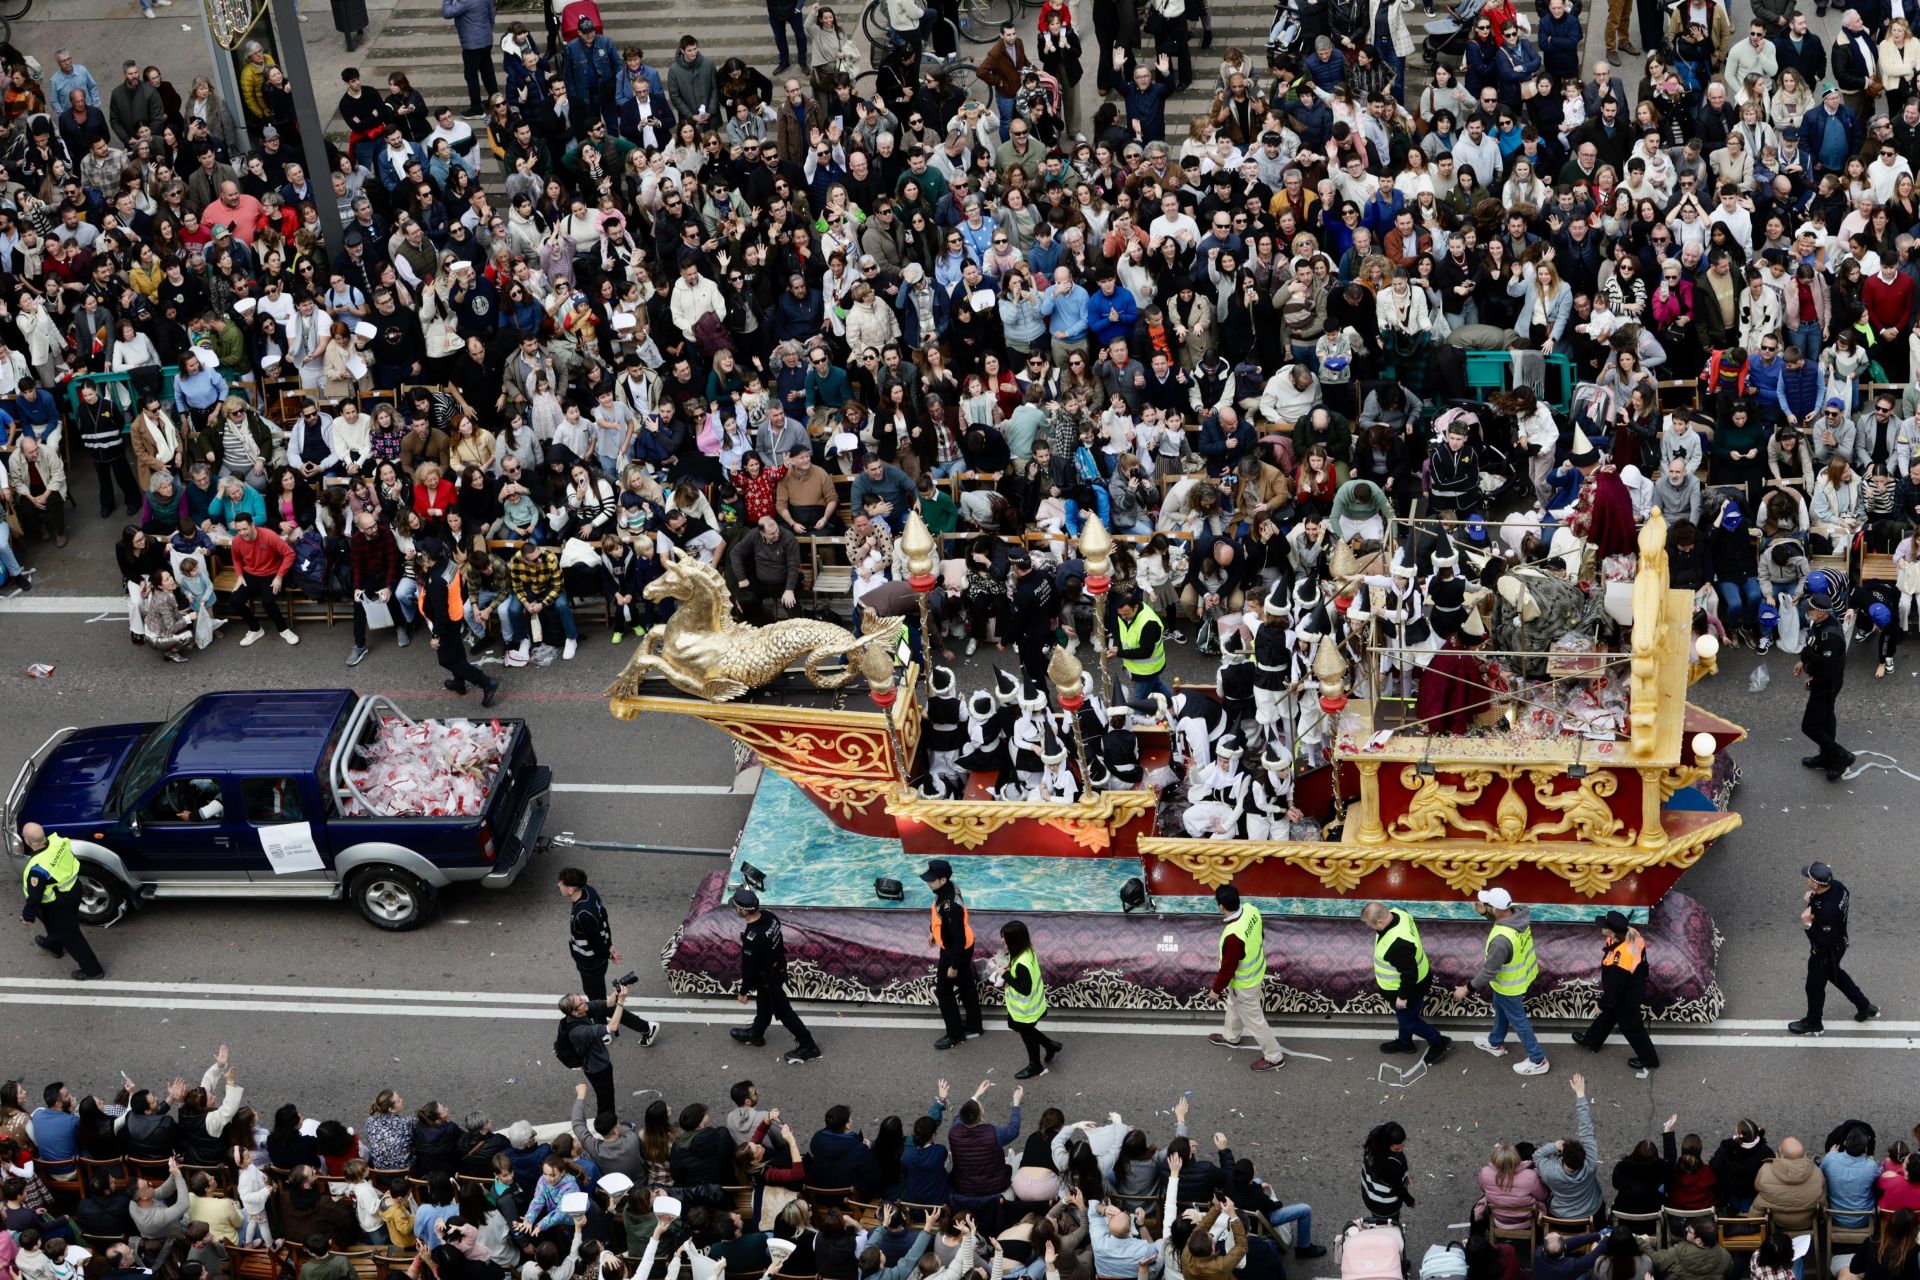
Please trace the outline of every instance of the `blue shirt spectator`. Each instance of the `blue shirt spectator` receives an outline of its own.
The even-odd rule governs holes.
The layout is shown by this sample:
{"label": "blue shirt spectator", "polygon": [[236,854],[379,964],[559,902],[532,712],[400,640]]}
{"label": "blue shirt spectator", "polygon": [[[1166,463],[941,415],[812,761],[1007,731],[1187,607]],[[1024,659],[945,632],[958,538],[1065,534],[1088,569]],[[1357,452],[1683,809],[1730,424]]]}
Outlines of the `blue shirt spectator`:
{"label": "blue shirt spectator", "polygon": [[1087,338],[1089,325],[1089,295],[1079,284],[1069,281],[1064,289],[1057,283],[1048,289],[1041,301],[1041,313],[1048,318],[1050,335],[1054,341],[1062,343],[1076,343]]}
{"label": "blue shirt spectator", "polygon": [[1130,291],[1119,284],[1116,277],[1110,275],[1102,278],[1093,294],[1088,296],[1088,328],[1095,345],[1103,347],[1115,340],[1129,338],[1139,314],[1137,304]]}

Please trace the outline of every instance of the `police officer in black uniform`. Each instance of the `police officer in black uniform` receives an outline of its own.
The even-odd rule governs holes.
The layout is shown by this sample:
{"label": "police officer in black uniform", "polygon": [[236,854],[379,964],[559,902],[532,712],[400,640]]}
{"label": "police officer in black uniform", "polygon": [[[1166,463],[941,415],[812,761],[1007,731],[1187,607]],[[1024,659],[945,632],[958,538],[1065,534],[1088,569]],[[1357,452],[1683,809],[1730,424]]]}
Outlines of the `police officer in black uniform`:
{"label": "police officer in black uniform", "polygon": [[1823,1015],[1826,987],[1830,982],[1856,1007],[1855,1022],[1866,1022],[1877,1018],[1880,1013],[1841,965],[1848,945],[1849,892],[1844,884],[1835,878],[1828,863],[1816,861],[1802,869],[1808,883],[1801,918],[1810,946],[1806,981],[1807,1013],[1804,1019],[1790,1023],[1787,1030],[1796,1035],[1818,1035],[1824,1032]]}
{"label": "police officer in black uniform", "polygon": [[1059,605],[1051,573],[1034,571],[1029,553],[1025,547],[1017,545],[1009,549],[1008,560],[1014,574],[1011,630],[1026,678],[1045,689],[1047,683],[1047,664],[1059,618]]}
{"label": "police officer in black uniform", "polygon": [[1803,766],[1824,771],[1828,781],[1839,781],[1856,758],[1838,743],[1835,704],[1843,685],[1847,646],[1845,624],[1838,615],[1850,595],[1844,585],[1835,581],[1832,571],[1818,571],[1809,577],[1807,599],[1812,631],[1793,673],[1805,679],[1808,695],[1800,729],[1818,748],[1815,754],[1802,759]]}
{"label": "police officer in black uniform", "polygon": [[796,1046],[786,1054],[786,1063],[796,1065],[821,1057],[823,1053],[793,1007],[784,987],[787,974],[787,959],[781,922],[775,914],[763,910],[756,892],[743,886],[729,900],[745,925],[741,942],[742,978],[738,1001],[755,1003],[756,1013],[751,1026],[730,1028],[731,1038],[745,1044],[761,1046],[769,1024],[776,1018],[796,1038]]}
{"label": "police officer in black uniform", "polygon": [[[580,976],[581,992],[591,1001],[604,1001],[607,994],[607,975],[609,966],[620,962],[619,952],[612,946],[610,921],[598,892],[589,884],[586,873],[578,867],[564,867],[557,875],[559,892],[570,902],[569,929],[569,954]],[[658,1036],[660,1024],[648,1022],[633,1012],[622,1008],[620,1025],[639,1031],[642,1046],[651,1045]]]}
{"label": "police officer in black uniform", "polygon": [[970,1036],[983,1035],[982,1019],[973,964],[973,939],[968,908],[952,881],[952,866],[945,859],[932,859],[920,877],[935,895],[931,913],[931,943],[937,950],[935,992],[947,1033],[934,1044],[938,1050],[954,1048]]}

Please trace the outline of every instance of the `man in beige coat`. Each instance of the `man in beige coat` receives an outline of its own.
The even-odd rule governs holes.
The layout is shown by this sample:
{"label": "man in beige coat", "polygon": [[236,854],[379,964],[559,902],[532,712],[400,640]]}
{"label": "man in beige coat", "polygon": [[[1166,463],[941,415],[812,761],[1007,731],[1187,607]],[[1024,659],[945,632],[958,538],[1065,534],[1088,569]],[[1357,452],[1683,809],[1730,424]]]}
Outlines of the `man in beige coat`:
{"label": "man in beige coat", "polygon": [[1816,1163],[1808,1157],[1803,1142],[1789,1136],[1780,1142],[1775,1158],[1762,1165],[1755,1175],[1756,1196],[1752,1208],[1753,1212],[1771,1211],[1773,1225],[1791,1235],[1813,1230],[1817,1210],[1826,1204],[1824,1176]]}

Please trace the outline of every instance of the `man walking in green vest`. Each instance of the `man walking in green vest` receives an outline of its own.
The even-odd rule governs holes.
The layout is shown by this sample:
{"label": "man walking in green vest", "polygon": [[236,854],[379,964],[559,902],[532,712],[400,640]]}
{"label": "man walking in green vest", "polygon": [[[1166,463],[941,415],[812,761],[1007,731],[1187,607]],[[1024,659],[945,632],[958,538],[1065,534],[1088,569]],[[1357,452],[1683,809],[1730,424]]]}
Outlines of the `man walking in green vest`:
{"label": "man walking in green vest", "polygon": [[1476,913],[1492,922],[1480,970],[1469,982],[1454,987],[1455,998],[1465,1000],[1471,989],[1487,988],[1496,1013],[1489,1038],[1472,1040],[1475,1047],[1497,1058],[1507,1054],[1504,1042],[1509,1025],[1516,1032],[1527,1055],[1527,1061],[1515,1063],[1512,1070],[1521,1075],[1544,1075],[1551,1066],[1524,1010],[1524,996],[1540,971],[1531,932],[1529,907],[1515,905],[1506,889],[1490,888],[1478,892]]}
{"label": "man walking in green vest", "polygon": [[1261,987],[1267,972],[1263,920],[1259,911],[1249,904],[1243,904],[1238,890],[1230,884],[1217,887],[1214,897],[1224,920],[1219,946],[1219,968],[1209,989],[1208,1000],[1224,1004],[1224,1032],[1209,1035],[1210,1042],[1230,1048],[1240,1047],[1243,1026],[1251,1032],[1263,1055],[1250,1065],[1254,1071],[1268,1071],[1285,1066],[1284,1052],[1264,1016]]}
{"label": "man walking in green vest", "polygon": [[29,855],[23,874],[24,907],[21,919],[30,926],[40,920],[46,929],[45,936],[34,937],[34,943],[58,958],[69,953],[80,966],[71,973],[79,981],[103,978],[106,973],[83,934],[79,916],[80,901],[79,880],[81,867],[70,840],[61,834],[47,835],[39,824],[30,822],[21,827],[21,836]]}
{"label": "man walking in green vest", "polygon": [[1424,1059],[1428,1065],[1437,1064],[1449,1051],[1453,1041],[1436,1030],[1422,1017],[1423,1005],[1430,989],[1431,969],[1416,922],[1406,911],[1395,911],[1382,902],[1372,902],[1362,909],[1361,920],[1375,933],[1374,970],[1376,986],[1393,1011],[1398,1029],[1397,1038],[1379,1045],[1383,1053],[1404,1053],[1416,1050],[1415,1035],[1429,1043]]}
{"label": "man walking in green vest", "polygon": [[1163,621],[1135,589],[1122,598],[1117,605],[1116,643],[1108,648],[1107,657],[1120,659],[1132,684],[1128,704],[1143,713],[1151,709],[1150,695],[1157,692],[1171,701],[1174,693],[1164,680],[1166,661],[1166,634]]}

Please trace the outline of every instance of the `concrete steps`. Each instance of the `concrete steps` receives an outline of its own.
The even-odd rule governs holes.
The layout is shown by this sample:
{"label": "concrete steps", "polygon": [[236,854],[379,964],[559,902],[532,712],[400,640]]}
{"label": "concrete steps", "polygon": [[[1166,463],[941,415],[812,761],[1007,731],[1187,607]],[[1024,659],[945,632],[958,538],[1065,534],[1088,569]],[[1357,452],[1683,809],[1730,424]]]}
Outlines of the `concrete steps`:
{"label": "concrete steps", "polygon": [[[638,40],[655,67],[666,67],[682,32],[699,35],[703,51],[717,64],[737,55],[770,75],[775,61],[763,0],[672,0],[652,4],[634,0],[602,0],[601,11],[609,33],[618,45]],[[438,6],[413,2],[397,6],[371,47],[359,55],[369,83],[383,86],[387,73],[402,69],[431,106],[447,101],[462,106],[466,93],[459,55]],[[1273,0],[1211,0],[1214,36],[1213,49],[1204,51],[1194,48],[1195,84],[1168,103],[1169,137],[1177,145],[1192,117],[1209,110],[1219,56],[1227,47],[1240,47],[1257,66],[1264,67],[1267,34],[1274,14]],[[1417,49],[1428,19],[1417,5],[1405,15],[1416,46],[1408,64],[1406,98],[1412,101],[1427,84],[1427,71]],[[1037,9],[1024,9],[1019,13],[1023,33],[1035,22]],[[856,0],[839,7],[856,24],[861,7]],[[500,29],[517,16],[537,23],[537,15],[501,14]],[[977,58],[986,47],[962,43],[963,52]]]}

